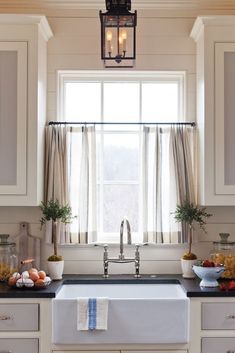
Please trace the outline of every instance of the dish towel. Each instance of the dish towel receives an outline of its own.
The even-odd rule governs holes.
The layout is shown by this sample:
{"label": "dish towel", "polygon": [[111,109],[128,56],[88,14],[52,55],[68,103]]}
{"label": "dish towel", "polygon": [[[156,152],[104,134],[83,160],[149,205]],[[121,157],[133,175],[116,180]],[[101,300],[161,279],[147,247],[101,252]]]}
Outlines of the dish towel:
{"label": "dish towel", "polygon": [[77,331],[98,330],[107,330],[108,312],[108,302],[109,304],[108,298],[104,297],[97,298],[77,298]]}

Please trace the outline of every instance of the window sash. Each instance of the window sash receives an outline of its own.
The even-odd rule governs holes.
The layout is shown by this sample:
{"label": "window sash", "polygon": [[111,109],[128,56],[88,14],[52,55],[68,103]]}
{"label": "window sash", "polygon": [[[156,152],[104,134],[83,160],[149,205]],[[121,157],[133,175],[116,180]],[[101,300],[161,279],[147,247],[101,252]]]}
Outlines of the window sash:
{"label": "window sash", "polygon": [[[58,92],[57,101],[58,121],[65,121],[65,87],[67,83],[80,82],[101,83],[101,103],[100,122],[104,122],[104,85],[107,83],[139,83],[139,114],[138,121],[143,123],[142,114],[142,90],[143,84],[152,83],[176,83],[178,88],[178,121],[185,121],[185,72],[179,71],[170,72],[138,71],[133,72],[121,71],[117,72],[109,71],[82,71],[74,70],[70,71],[60,70],[58,73]],[[100,172],[98,176],[97,184],[100,189],[99,209],[100,217],[98,220],[99,226],[99,230],[102,234],[102,239],[113,242],[113,238],[119,243],[119,236],[115,233],[104,233],[103,230],[104,220],[103,209],[104,201],[103,203],[104,187],[107,185],[139,185],[140,190],[140,172],[137,181],[127,180],[105,180],[103,173],[104,159],[103,161],[104,149],[104,136],[111,134],[131,134],[140,135],[140,131],[141,127],[127,125],[125,130],[112,129],[110,124],[105,129],[104,125],[97,125],[97,132],[100,136],[100,161],[101,165]],[[80,128],[77,127],[72,129],[75,131]]]}

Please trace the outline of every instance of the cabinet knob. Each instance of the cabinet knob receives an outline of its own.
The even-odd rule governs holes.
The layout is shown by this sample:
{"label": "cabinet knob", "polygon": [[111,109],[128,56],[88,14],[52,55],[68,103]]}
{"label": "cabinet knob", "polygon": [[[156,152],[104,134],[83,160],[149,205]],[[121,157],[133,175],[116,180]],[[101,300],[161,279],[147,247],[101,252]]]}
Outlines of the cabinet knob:
{"label": "cabinet knob", "polygon": [[[13,320],[13,318],[7,315],[0,315],[0,321],[6,321]],[[2,353],[1,350],[0,353]]]}
{"label": "cabinet knob", "polygon": [[[229,314],[231,315],[227,315],[226,318],[229,319],[235,319],[235,314]],[[233,353],[232,351],[231,353]]]}
{"label": "cabinet knob", "polygon": [[[231,315],[227,315],[226,318],[227,319],[235,319],[235,314],[229,314]],[[232,351],[231,353],[233,353]]]}

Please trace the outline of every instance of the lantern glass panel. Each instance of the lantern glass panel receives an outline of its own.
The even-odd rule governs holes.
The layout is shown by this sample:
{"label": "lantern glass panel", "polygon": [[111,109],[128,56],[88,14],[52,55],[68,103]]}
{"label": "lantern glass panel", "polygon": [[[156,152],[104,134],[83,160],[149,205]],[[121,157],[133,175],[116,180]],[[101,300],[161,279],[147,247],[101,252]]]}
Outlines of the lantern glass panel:
{"label": "lantern glass panel", "polygon": [[111,59],[109,58],[115,59],[117,55],[120,55],[124,58],[133,58],[134,54],[133,39],[133,28],[124,27],[120,27],[119,30],[116,28],[109,27],[105,27],[105,59]]}

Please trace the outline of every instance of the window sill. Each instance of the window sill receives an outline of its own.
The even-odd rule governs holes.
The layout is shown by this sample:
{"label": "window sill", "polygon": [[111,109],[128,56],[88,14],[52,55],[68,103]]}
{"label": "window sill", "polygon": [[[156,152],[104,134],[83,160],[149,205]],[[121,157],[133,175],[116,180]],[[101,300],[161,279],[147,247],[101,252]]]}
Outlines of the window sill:
{"label": "window sill", "polygon": [[[105,244],[96,243],[88,244],[78,244],[72,243],[74,244],[59,244],[58,246],[62,248],[71,248],[90,249],[94,248],[99,249],[103,249],[103,245]],[[146,248],[184,248],[189,245],[185,243],[186,244],[160,244],[150,243],[144,246],[141,246],[141,243],[140,246]],[[107,243],[109,249],[115,249],[120,247],[120,244],[118,243]],[[135,248],[135,244],[127,245],[129,244],[124,244],[125,249],[126,248],[133,249]]]}

